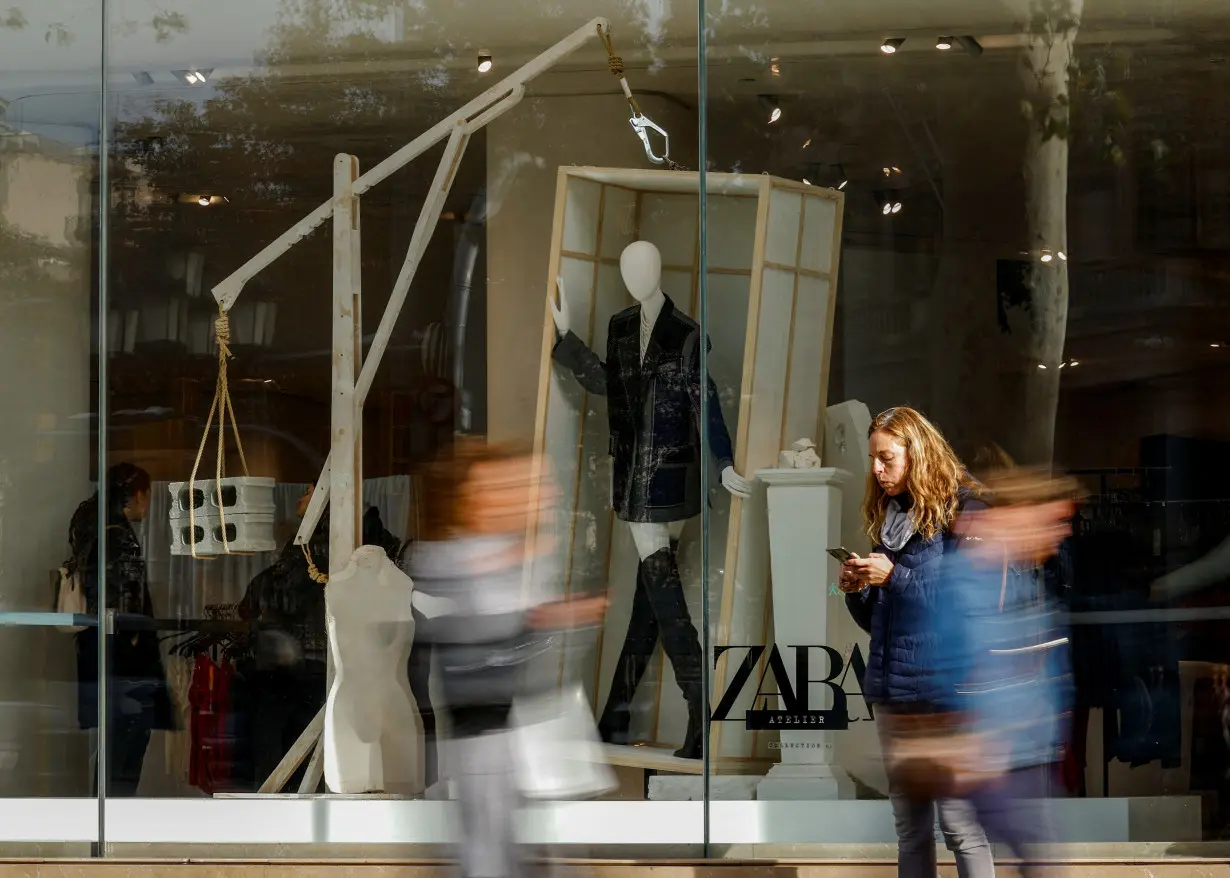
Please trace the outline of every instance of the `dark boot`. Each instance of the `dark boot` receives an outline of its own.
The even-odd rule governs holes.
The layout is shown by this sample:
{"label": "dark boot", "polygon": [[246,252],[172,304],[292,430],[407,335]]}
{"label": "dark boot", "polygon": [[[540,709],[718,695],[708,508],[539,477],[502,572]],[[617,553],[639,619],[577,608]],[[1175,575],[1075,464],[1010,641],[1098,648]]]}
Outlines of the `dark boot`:
{"label": "dark boot", "polygon": [[598,725],[599,735],[604,742],[623,745],[630,743],[631,705],[636,690],[653,656],[657,644],[659,629],[649,597],[642,571],[638,569],[637,581],[630,620],[621,653],[615,669],[608,698]]}
{"label": "dark boot", "polygon": [[704,678],[700,641],[687,606],[674,552],[669,549],[661,549],[641,563],[641,573],[661,632],[664,648],[688,707],[689,722],[683,745],[675,755],[685,758],[701,758],[704,731],[706,724],[703,709],[702,689]]}
{"label": "dark boot", "polygon": [[688,723],[683,745],[673,753],[676,757],[691,759],[702,759],[703,737],[705,725],[701,690],[699,685],[689,684],[685,687],[681,685],[688,708]]}

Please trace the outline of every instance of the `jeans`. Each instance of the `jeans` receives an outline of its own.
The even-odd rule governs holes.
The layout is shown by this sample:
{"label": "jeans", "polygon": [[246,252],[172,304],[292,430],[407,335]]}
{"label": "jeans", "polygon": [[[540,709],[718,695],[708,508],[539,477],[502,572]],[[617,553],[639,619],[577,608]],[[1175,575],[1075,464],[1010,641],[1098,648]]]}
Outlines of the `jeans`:
{"label": "jeans", "polygon": [[[106,731],[107,745],[107,764],[106,797],[135,797],[138,793],[144,760],[155,724],[154,687],[144,681],[121,680],[114,681],[109,694],[111,701],[109,712],[111,719]],[[91,731],[91,795],[97,795],[97,751],[100,734],[96,729]]]}
{"label": "jeans", "polygon": [[937,811],[945,846],[955,855],[958,877],[963,878],[991,878],[995,875],[993,855],[985,833],[979,823],[977,810],[970,802],[954,799],[942,799],[931,802],[912,801],[897,793],[890,792],[898,839],[898,875],[902,878],[935,878],[937,871],[934,827]]}
{"label": "jeans", "polygon": [[980,789],[970,796],[970,803],[976,812],[979,821],[993,840],[1008,846],[1014,855],[1022,861],[1021,872],[1027,878],[1041,874],[1037,859],[1054,837],[1046,805],[1047,783],[1049,766],[1038,766],[1012,771],[999,783]]}
{"label": "jeans", "polygon": [[[993,853],[979,819],[977,808],[971,801],[945,798],[931,801],[910,800],[897,789],[890,772],[890,797],[898,840],[898,878],[935,878],[937,874],[936,842],[934,829],[937,815],[946,848],[954,854],[959,878],[993,878],[995,873]],[[892,739],[881,724],[879,730],[882,749],[886,757],[892,752]],[[876,708],[880,713],[891,714],[896,710],[888,705]]]}

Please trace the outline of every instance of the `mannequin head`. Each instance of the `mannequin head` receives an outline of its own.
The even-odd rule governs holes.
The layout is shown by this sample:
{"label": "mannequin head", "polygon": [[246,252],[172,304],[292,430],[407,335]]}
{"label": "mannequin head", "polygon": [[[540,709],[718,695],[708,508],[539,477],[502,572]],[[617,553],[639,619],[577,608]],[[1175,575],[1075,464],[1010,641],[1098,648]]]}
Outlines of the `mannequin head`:
{"label": "mannequin head", "polygon": [[656,246],[647,241],[638,241],[631,244],[623,250],[620,260],[621,273],[625,284],[631,295],[639,302],[643,302],[659,290],[661,277],[661,255]]}

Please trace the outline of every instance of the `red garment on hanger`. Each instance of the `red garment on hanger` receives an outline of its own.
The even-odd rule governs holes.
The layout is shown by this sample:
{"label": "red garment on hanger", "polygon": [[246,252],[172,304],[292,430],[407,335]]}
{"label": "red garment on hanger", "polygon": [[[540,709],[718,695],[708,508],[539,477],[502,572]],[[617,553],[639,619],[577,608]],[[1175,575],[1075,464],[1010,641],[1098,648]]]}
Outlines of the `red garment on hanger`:
{"label": "red garment on hanger", "polygon": [[230,719],[230,690],[235,671],[230,662],[216,664],[208,655],[202,654],[197,657],[189,690],[191,743],[189,771],[189,782],[209,794],[225,790],[230,777],[233,755],[233,741],[228,727]]}

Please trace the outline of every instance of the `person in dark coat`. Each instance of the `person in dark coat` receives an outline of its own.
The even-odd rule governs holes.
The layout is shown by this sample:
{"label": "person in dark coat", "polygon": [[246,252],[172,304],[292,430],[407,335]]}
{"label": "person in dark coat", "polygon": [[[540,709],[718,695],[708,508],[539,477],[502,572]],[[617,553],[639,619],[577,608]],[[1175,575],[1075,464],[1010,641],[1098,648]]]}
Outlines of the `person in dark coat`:
{"label": "person in dark coat", "polygon": [[[106,475],[105,571],[99,577],[99,494],[79,504],[69,526],[70,563],[81,571],[89,616],[99,614],[100,605],[117,613],[117,629],[109,639],[107,704],[108,704],[106,796],[135,797],[152,730],[175,730],[175,716],[155,630],[126,629],[124,622],[140,616],[152,621],[154,613],[142,550],[132,525],[148,515],[151,485],[149,473],[129,462],[111,466]],[[98,627],[89,627],[75,635],[77,657],[79,722],[83,729],[96,729],[99,724],[98,698],[99,694]],[[103,583],[103,601],[99,600],[100,578]]]}
{"label": "person in dark coat", "polygon": [[[874,551],[866,558],[855,557],[841,566],[840,584],[853,619],[872,636],[863,694],[876,711],[886,756],[891,756],[894,735],[889,730],[913,716],[950,711],[955,699],[942,668],[941,635],[931,612],[945,602],[944,558],[957,550],[960,539],[950,528],[960,513],[985,508],[978,484],[970,477],[938,429],[916,410],[899,406],[876,415],[869,428],[870,463],[863,504],[863,520]],[[955,854],[962,878],[986,878],[995,874],[991,848],[970,804],[957,799],[922,800],[904,793],[902,780],[889,772],[890,791],[899,843],[899,876],[936,876],[935,818],[937,811],[946,846]]]}

